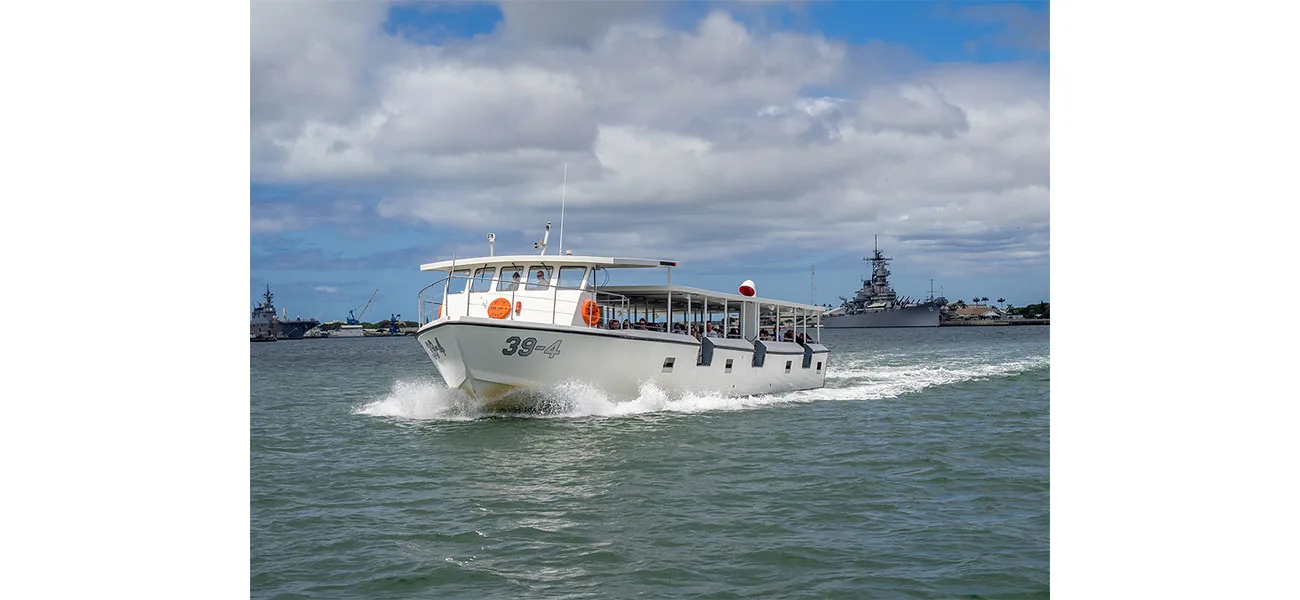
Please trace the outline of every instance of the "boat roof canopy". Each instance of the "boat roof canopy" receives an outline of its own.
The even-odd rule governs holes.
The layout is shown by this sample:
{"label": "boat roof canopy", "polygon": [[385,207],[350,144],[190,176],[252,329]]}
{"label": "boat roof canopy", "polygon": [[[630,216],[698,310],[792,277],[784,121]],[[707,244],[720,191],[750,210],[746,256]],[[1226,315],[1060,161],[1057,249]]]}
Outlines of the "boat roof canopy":
{"label": "boat roof canopy", "polygon": [[457,270],[488,266],[537,265],[551,265],[555,266],[572,265],[597,266],[604,268],[666,268],[679,266],[677,261],[653,259],[623,258],[568,255],[504,255],[488,257],[477,257],[434,262],[420,265],[421,271],[434,271],[451,272],[453,268]]}
{"label": "boat roof canopy", "polygon": [[650,306],[656,308],[666,308],[670,290],[675,310],[682,308],[686,298],[690,297],[693,305],[704,306],[706,299],[708,309],[721,311],[725,304],[732,306],[745,302],[757,302],[765,307],[770,306],[791,309],[799,309],[809,313],[823,313],[829,310],[821,306],[765,298],[751,297],[690,287],[679,286],[638,285],[636,286],[601,286],[600,291],[623,295],[630,298],[647,300]]}

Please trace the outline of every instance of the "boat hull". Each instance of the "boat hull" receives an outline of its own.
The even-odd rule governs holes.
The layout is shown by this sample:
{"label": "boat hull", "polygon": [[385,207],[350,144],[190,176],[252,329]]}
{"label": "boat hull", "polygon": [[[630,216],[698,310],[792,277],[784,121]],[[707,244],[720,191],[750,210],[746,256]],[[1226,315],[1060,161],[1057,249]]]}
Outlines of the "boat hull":
{"label": "boat hull", "polygon": [[900,327],[938,327],[940,323],[940,309],[937,305],[927,304],[899,309],[843,315],[827,315],[822,318],[822,326],[826,328],[877,328]]}
{"label": "boat hull", "polygon": [[565,382],[582,381],[614,395],[634,395],[648,382],[669,393],[713,393],[730,396],[772,393],[824,387],[829,351],[816,343],[806,347],[791,343],[768,343],[762,348],[763,365],[753,367],[754,347],[742,340],[726,340],[713,347],[710,365],[698,365],[702,345],[690,336],[628,330],[603,330],[571,326],[507,322],[469,317],[427,323],[417,334],[417,340],[450,388],[459,388],[476,397],[496,398],[514,390],[544,388]]}

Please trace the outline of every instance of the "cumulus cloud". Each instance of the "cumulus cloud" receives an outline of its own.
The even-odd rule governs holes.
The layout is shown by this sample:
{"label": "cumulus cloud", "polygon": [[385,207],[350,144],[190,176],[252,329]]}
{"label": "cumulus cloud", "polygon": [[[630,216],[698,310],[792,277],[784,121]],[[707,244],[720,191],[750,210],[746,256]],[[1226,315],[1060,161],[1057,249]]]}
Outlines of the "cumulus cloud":
{"label": "cumulus cloud", "polygon": [[942,92],[932,85],[907,84],[870,90],[861,107],[861,122],[875,131],[895,130],[900,132],[922,134],[935,133],[950,137],[968,130],[969,126],[965,112],[945,99]]}
{"label": "cumulus cloud", "polygon": [[573,0],[523,1],[516,0],[500,3],[503,19],[501,29],[508,39],[528,43],[575,45],[584,45],[600,37],[613,24],[653,16],[664,6],[664,2],[639,2],[635,1],[599,2]]}
{"label": "cumulus cloud", "polygon": [[[712,12],[687,31],[666,27],[653,4],[585,3],[505,3],[498,32],[442,46],[423,46],[383,34],[384,11],[373,3],[320,3],[307,12],[294,3],[253,4],[253,178],[266,182],[382,182],[386,192],[371,204],[254,207],[254,231],[272,231],[364,216],[476,231],[517,231],[519,239],[535,240],[544,221],[558,219],[562,165],[568,164],[566,247],[604,254],[661,254],[687,260],[724,259],[839,244],[868,248],[871,233],[937,252],[961,253],[965,243],[983,243],[980,259],[1003,257],[1012,263],[1046,265],[1048,244],[1048,88],[1045,67],[1015,64],[920,65],[896,47],[875,43],[853,46],[814,34],[753,31],[723,11]],[[579,24],[564,11],[591,12],[592,21]]]}

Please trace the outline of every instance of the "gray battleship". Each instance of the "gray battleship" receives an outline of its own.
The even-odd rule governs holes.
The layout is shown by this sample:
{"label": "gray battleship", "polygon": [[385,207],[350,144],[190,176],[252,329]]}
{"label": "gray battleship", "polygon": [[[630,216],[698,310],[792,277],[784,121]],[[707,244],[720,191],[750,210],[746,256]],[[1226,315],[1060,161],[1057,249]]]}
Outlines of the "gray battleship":
{"label": "gray battleship", "polygon": [[887,263],[894,259],[885,257],[876,244],[873,257],[863,259],[872,263],[872,276],[870,280],[863,280],[863,284],[852,299],[840,297],[844,301],[841,306],[827,313],[822,320],[822,326],[828,328],[935,327],[939,326],[941,308],[947,303],[943,297],[933,297],[933,290],[927,299],[920,301],[899,297],[889,285],[887,278],[891,273],[887,268]]}
{"label": "gray battleship", "polygon": [[318,321],[314,319],[298,319],[290,320],[284,317],[277,317],[272,301],[273,297],[268,285],[264,295],[264,302],[259,303],[253,310],[250,325],[250,341],[274,341],[282,339],[302,339],[307,331],[319,325]]}

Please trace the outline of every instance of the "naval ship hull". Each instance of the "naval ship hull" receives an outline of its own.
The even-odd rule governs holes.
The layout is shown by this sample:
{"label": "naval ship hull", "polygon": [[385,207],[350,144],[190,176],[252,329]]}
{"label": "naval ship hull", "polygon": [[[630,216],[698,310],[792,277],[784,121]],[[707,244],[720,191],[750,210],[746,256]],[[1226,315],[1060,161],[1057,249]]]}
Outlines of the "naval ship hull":
{"label": "naval ship hull", "polygon": [[320,324],[316,321],[312,320],[294,320],[292,321],[280,321],[276,324],[279,326],[278,337],[281,339],[303,339],[306,332]]}
{"label": "naval ship hull", "polygon": [[252,313],[250,324],[250,340],[255,341],[273,341],[281,339],[303,339],[306,332],[320,324],[314,319],[308,319],[282,320],[278,318],[272,301],[273,297],[268,285],[264,294],[264,301],[258,304]]}
{"label": "naval ship hull", "polygon": [[900,327],[938,327],[940,323],[940,310],[938,306],[932,305],[920,305],[900,309],[884,310],[854,314],[828,315],[822,318],[822,326],[826,328],[877,328]]}

